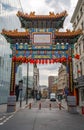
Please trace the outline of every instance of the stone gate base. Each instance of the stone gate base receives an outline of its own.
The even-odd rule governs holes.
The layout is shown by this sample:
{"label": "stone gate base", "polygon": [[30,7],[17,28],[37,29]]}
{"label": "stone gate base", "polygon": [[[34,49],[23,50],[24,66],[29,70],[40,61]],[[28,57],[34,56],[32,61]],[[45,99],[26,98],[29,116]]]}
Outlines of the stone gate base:
{"label": "stone gate base", "polygon": [[73,113],[71,114],[76,114],[77,112],[77,107],[75,106],[68,106],[68,112]]}
{"label": "stone gate base", "polygon": [[10,96],[8,97],[7,108],[7,112],[15,112],[16,110],[16,96],[14,95],[15,96]]}
{"label": "stone gate base", "polygon": [[77,113],[76,98],[75,96],[67,96],[67,99],[68,111],[69,112],[74,114]]}

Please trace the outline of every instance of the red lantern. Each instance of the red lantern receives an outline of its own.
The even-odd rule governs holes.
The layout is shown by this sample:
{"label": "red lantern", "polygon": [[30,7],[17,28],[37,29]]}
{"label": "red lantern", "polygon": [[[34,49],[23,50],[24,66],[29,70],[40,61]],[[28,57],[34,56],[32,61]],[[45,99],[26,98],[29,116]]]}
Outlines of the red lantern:
{"label": "red lantern", "polygon": [[42,59],[42,64],[44,64],[44,59]]}
{"label": "red lantern", "polygon": [[18,61],[18,57],[16,57],[16,61]]}
{"label": "red lantern", "polygon": [[17,57],[20,59],[18,59],[20,63],[21,61],[21,57]]}
{"label": "red lantern", "polygon": [[61,57],[60,60],[61,63],[66,62],[66,57]]}
{"label": "red lantern", "polygon": [[62,57],[61,59],[60,57],[60,63],[64,62],[63,61]]}
{"label": "red lantern", "polygon": [[31,59],[30,58],[26,59],[28,60],[29,63]]}
{"label": "red lantern", "polygon": [[19,62],[19,57],[18,58],[17,56],[16,61]]}
{"label": "red lantern", "polygon": [[49,60],[50,65],[51,64],[51,60]]}
{"label": "red lantern", "polygon": [[58,61],[58,59],[55,59],[56,64]]}
{"label": "red lantern", "polygon": [[35,62],[34,58],[32,61],[33,65]]}
{"label": "red lantern", "polygon": [[66,62],[67,61],[66,57],[63,57],[63,62]]}
{"label": "red lantern", "polygon": [[41,59],[39,59],[39,64],[41,64]]}
{"label": "red lantern", "polygon": [[15,63],[16,59],[16,56],[14,56],[13,58],[12,56],[12,61],[14,61]]}
{"label": "red lantern", "polygon": [[32,63],[32,59],[31,58],[29,62],[30,62],[31,65]]}
{"label": "red lantern", "polygon": [[78,73],[81,73],[80,69],[79,71],[78,69]]}
{"label": "red lantern", "polygon": [[28,59],[26,59],[26,63],[28,63]]}
{"label": "red lantern", "polygon": [[24,61],[24,57],[22,57],[22,64]]}
{"label": "red lantern", "polygon": [[38,64],[38,59],[36,59],[36,64]]}
{"label": "red lantern", "polygon": [[58,58],[58,62],[61,63],[61,58]]}
{"label": "red lantern", "polygon": [[54,61],[55,60],[51,59],[51,63],[54,63]]}
{"label": "red lantern", "polygon": [[78,54],[76,54],[75,57],[76,59],[80,59],[80,55]]}
{"label": "red lantern", "polygon": [[35,65],[36,63],[36,58],[34,61]]}
{"label": "red lantern", "polygon": [[26,61],[26,57],[23,57],[23,63],[27,62]]}
{"label": "red lantern", "polygon": [[32,63],[34,64],[34,59],[32,59]]}
{"label": "red lantern", "polygon": [[48,62],[47,58],[45,61],[46,65]]}
{"label": "red lantern", "polygon": [[72,57],[70,55],[68,58],[68,61],[71,61],[72,59]]}

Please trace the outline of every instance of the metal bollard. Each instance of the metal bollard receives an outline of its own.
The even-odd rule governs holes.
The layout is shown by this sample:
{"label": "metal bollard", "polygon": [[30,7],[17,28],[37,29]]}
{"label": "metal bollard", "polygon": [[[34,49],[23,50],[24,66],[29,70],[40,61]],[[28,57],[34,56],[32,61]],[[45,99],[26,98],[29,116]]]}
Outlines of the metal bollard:
{"label": "metal bollard", "polygon": [[51,102],[49,105],[49,109],[51,110]]}
{"label": "metal bollard", "polygon": [[61,106],[62,107],[60,102],[59,105],[59,110],[61,110]]}
{"label": "metal bollard", "polygon": [[41,103],[39,103],[39,110],[41,110]]}
{"label": "metal bollard", "polygon": [[29,109],[31,109],[31,103],[29,103]]}

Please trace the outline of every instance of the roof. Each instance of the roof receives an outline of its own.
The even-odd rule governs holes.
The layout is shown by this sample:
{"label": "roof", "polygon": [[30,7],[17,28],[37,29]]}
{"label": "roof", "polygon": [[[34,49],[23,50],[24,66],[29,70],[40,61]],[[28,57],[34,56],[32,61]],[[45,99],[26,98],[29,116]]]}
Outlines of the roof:
{"label": "roof", "polygon": [[17,16],[18,16],[21,23],[21,27],[28,29],[42,28],[43,29],[49,28],[58,29],[63,28],[63,24],[65,19],[67,15],[67,12],[65,11],[59,14],[58,13],[56,14],[53,12],[49,12],[49,15],[35,15],[35,12],[30,12],[30,14],[25,13],[18,11]]}
{"label": "roof", "polygon": [[5,35],[11,37],[29,37],[30,36],[28,31],[22,32],[18,32],[18,30],[17,29],[12,31],[10,29],[9,31],[4,29],[3,29],[1,33],[3,35]]}
{"label": "roof", "polygon": [[64,17],[68,15],[67,12],[68,11],[65,11],[59,14],[60,13],[54,14],[54,12],[49,12],[49,15],[35,15],[35,12],[30,12],[30,14],[25,13],[25,14],[22,12],[18,11],[17,15],[18,17],[22,17],[28,19],[54,19],[52,18],[57,19],[58,19],[62,17]]}
{"label": "roof", "polygon": [[71,31],[67,29],[66,32],[62,32],[56,31],[55,33],[55,37],[70,38],[80,35],[81,33],[82,35],[82,30],[78,29],[80,30],[75,31]]}

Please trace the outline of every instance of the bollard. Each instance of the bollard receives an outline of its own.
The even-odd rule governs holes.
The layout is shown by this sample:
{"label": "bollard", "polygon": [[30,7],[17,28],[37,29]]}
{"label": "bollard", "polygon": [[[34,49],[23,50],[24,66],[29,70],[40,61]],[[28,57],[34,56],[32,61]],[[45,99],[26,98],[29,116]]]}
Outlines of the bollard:
{"label": "bollard", "polygon": [[51,102],[49,105],[50,111],[51,109]]}
{"label": "bollard", "polygon": [[39,103],[39,110],[41,110],[41,103]]}
{"label": "bollard", "polygon": [[29,103],[29,109],[31,109],[31,103]]}
{"label": "bollard", "polygon": [[84,106],[82,106],[82,115],[84,115]]}
{"label": "bollard", "polygon": [[60,102],[59,105],[59,110],[61,110],[61,106],[62,107]]}

